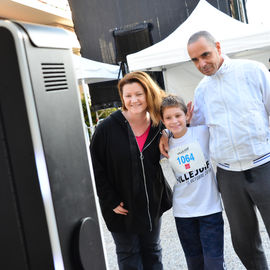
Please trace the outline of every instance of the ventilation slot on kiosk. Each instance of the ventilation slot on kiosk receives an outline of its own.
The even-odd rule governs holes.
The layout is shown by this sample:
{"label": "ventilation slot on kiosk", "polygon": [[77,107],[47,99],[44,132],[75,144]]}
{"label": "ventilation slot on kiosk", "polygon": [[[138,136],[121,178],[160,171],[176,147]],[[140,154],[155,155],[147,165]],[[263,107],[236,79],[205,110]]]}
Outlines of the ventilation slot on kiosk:
{"label": "ventilation slot on kiosk", "polygon": [[65,68],[63,63],[43,63],[41,64],[43,76],[45,86],[45,90],[48,91],[68,90]]}

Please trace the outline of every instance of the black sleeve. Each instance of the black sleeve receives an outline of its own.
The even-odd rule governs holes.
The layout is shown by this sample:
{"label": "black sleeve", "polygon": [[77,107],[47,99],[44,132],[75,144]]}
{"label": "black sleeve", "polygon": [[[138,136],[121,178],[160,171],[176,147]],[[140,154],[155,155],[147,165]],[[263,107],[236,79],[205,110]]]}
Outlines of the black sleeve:
{"label": "black sleeve", "polygon": [[90,149],[93,167],[97,192],[101,205],[113,209],[118,206],[121,202],[117,195],[113,186],[112,185],[108,175],[106,160],[107,160],[106,153],[108,153],[107,148],[108,146],[106,140],[106,128],[105,123],[101,123],[96,129],[91,140]]}

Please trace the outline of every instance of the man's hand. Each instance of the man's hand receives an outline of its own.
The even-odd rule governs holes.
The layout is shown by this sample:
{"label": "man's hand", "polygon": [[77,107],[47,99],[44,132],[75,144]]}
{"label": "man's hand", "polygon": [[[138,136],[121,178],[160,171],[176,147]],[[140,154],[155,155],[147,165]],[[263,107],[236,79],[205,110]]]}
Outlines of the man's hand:
{"label": "man's hand", "polygon": [[124,203],[122,202],[119,204],[120,205],[113,209],[113,210],[116,214],[127,215],[128,213],[128,209],[127,211],[124,207],[123,209]]}
{"label": "man's hand", "polygon": [[162,135],[160,139],[159,146],[160,153],[164,156],[168,158],[169,158],[168,153],[169,148],[168,143],[168,136],[167,134],[163,129],[162,134]]}
{"label": "man's hand", "polygon": [[192,104],[192,101],[190,101],[189,103],[188,101],[187,107],[188,111],[187,109],[187,114],[186,116],[187,120],[187,124],[190,124],[191,120],[193,115],[194,107]]}

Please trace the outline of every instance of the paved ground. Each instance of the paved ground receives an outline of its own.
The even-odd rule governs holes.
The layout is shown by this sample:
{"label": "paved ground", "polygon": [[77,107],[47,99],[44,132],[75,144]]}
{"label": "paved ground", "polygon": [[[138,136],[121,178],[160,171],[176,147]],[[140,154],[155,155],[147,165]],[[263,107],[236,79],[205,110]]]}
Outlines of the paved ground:
{"label": "paved ground", "polygon": [[[161,236],[161,240],[163,249],[163,258],[164,270],[185,270],[187,269],[185,260],[183,252],[178,239],[177,233],[175,227],[174,220],[172,216],[172,212],[171,210],[163,215]],[[230,234],[227,221],[225,216],[225,259],[226,265],[228,270],[244,270],[245,268],[239,260],[234,251],[232,247],[231,241]],[[104,234],[106,246],[107,256],[109,266],[109,270],[118,270],[115,252],[115,247],[112,239],[110,234],[105,227],[103,223]],[[261,234],[263,241],[264,248],[270,267],[270,242],[266,231],[260,218],[260,228]]]}
{"label": "paved ground", "polygon": [[[163,215],[162,219],[161,238],[161,242],[163,250],[163,258],[164,270],[187,270],[185,259],[178,237],[175,226],[174,220],[171,209]],[[244,270],[245,268],[240,261],[236,255],[232,247],[229,228],[225,213],[223,211],[223,215],[225,222],[225,236],[224,234],[225,245],[224,249],[225,255],[225,262],[228,270]],[[106,253],[108,261],[109,266],[109,270],[118,270],[117,262],[115,252],[115,247],[111,235],[107,230],[103,222],[103,230],[105,241]],[[260,217],[259,216],[260,226],[260,230],[263,242],[264,249],[270,266],[270,242],[266,230]]]}

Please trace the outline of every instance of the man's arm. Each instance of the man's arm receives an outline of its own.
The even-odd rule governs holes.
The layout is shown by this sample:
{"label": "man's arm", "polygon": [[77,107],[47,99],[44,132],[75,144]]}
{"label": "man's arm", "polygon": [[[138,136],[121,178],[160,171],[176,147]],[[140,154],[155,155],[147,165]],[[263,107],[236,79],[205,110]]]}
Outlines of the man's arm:
{"label": "man's arm", "polygon": [[188,101],[187,108],[187,126],[189,126],[191,122],[191,120],[193,116],[194,106],[192,105],[192,101],[190,101],[189,103]]}
{"label": "man's arm", "polygon": [[193,108],[191,105],[191,110],[190,125],[193,126],[203,125],[206,124],[205,118],[204,115],[204,102],[203,89],[197,88],[195,92],[194,99],[194,104]]}
{"label": "man's arm", "polygon": [[167,158],[169,157],[168,154],[169,147],[168,142],[169,136],[166,130],[162,130],[162,135],[160,139],[159,146],[160,153]]}
{"label": "man's arm", "polygon": [[263,100],[268,116],[270,116],[270,73],[264,65],[260,65],[260,67],[258,75],[258,80],[260,84],[260,88],[262,92]]}

